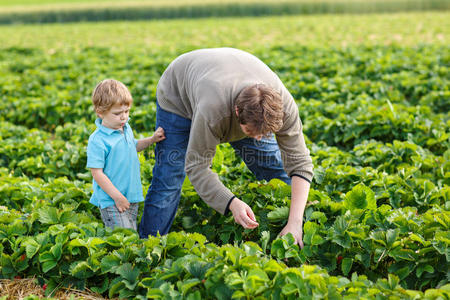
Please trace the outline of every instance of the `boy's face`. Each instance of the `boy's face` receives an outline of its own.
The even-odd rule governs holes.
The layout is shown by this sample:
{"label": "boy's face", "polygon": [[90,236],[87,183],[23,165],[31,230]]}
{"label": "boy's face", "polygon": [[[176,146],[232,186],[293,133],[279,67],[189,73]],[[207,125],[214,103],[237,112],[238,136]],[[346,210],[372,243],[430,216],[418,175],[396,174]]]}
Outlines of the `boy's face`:
{"label": "boy's face", "polygon": [[108,128],[116,130],[121,130],[127,121],[128,121],[129,115],[130,106],[128,105],[114,104],[108,111],[101,113],[97,113],[98,115],[102,120],[102,125]]}

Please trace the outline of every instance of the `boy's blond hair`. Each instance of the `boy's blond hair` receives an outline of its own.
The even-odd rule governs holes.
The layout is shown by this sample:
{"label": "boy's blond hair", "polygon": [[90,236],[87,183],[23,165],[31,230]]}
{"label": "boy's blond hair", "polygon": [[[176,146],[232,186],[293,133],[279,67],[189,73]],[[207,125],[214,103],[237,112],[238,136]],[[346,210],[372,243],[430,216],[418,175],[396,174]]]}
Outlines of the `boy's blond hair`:
{"label": "boy's blond hair", "polygon": [[99,113],[103,113],[109,110],[114,104],[126,105],[130,106],[133,100],[131,94],[127,88],[124,84],[116,80],[112,79],[106,79],[97,84],[92,94],[92,104],[93,102],[95,112]]}
{"label": "boy's blond hair", "polygon": [[261,84],[255,84],[255,85],[244,88],[238,96],[235,104],[237,109],[239,123],[245,125],[249,125],[254,133],[267,135],[279,131],[283,124],[283,118],[284,116],[282,99],[279,93],[267,85]]}

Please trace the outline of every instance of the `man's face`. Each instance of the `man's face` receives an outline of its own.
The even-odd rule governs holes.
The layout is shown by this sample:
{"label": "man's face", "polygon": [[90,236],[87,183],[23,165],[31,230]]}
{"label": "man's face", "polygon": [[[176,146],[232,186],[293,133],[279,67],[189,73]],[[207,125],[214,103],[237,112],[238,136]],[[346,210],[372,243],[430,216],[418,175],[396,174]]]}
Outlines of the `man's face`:
{"label": "man's face", "polygon": [[264,135],[260,133],[255,133],[251,126],[250,126],[246,124],[240,124],[240,126],[245,135],[246,135],[251,138],[253,138],[259,141],[260,140],[264,137]]}
{"label": "man's face", "polygon": [[[254,127],[247,124],[240,124],[241,129],[245,135],[246,135],[251,138],[253,138],[259,141],[260,140],[264,137],[264,134],[258,133],[252,128]],[[237,106],[235,106],[235,110],[236,116],[239,116],[239,114]]]}

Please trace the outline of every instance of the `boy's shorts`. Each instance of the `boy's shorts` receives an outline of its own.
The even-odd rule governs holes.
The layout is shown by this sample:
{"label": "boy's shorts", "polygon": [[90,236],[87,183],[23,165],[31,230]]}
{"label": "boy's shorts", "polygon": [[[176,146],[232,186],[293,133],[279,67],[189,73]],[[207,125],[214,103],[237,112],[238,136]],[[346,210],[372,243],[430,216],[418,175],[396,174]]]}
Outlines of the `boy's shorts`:
{"label": "boy's shorts", "polygon": [[109,227],[113,229],[116,227],[127,228],[137,230],[137,218],[139,203],[130,203],[130,207],[124,212],[120,213],[115,205],[102,209],[100,209],[101,217],[106,227]]}

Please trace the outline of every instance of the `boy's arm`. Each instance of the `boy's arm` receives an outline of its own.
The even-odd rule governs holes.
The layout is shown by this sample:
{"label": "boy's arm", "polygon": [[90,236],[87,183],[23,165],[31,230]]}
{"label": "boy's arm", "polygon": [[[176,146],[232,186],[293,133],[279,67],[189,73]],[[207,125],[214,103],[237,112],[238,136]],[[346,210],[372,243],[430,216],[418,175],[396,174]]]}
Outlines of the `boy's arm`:
{"label": "boy's arm", "polygon": [[115,201],[116,206],[121,213],[125,211],[129,208],[130,204],[125,196],[114,186],[109,178],[104,174],[103,169],[97,168],[91,168],[91,172],[94,179],[101,188],[105,192]]}
{"label": "boy's arm", "polygon": [[163,128],[159,127],[158,128],[152,136],[150,137],[138,140],[137,143],[136,148],[137,152],[139,152],[147,148],[152,144],[160,141],[165,139],[165,136]]}

